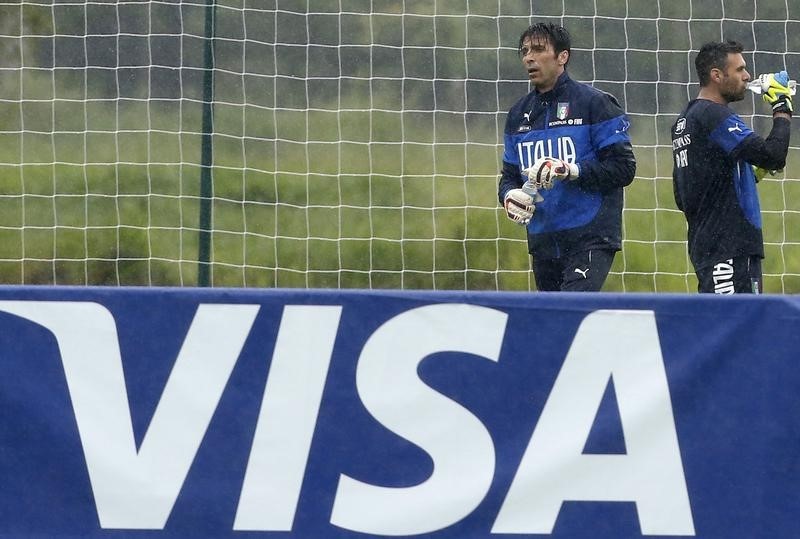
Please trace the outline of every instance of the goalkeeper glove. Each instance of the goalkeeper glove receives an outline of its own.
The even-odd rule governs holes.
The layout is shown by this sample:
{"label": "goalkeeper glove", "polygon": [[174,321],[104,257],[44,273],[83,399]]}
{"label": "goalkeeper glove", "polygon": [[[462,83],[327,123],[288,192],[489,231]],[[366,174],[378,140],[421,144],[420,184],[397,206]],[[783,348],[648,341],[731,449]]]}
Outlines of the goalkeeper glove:
{"label": "goalkeeper glove", "polygon": [[537,189],[552,189],[555,180],[567,181],[575,179],[579,176],[579,169],[578,165],[561,160],[549,157],[545,157],[537,160],[534,165],[521,171],[527,176]]}
{"label": "goalkeeper glove", "polygon": [[508,218],[518,224],[523,225],[527,225],[530,221],[535,211],[534,199],[532,195],[527,193],[520,188],[508,190],[504,198],[504,205]]}
{"label": "goalkeeper glove", "polygon": [[789,81],[788,73],[784,70],[774,74],[766,74],[759,77],[762,89],[762,96],[765,102],[771,106],[774,113],[779,112],[791,115],[793,111],[793,106],[790,88],[788,87]]}
{"label": "goalkeeper glove", "polygon": [[779,170],[771,170],[760,167],[753,165],[753,171],[755,176],[755,180],[758,184],[766,175],[774,176],[778,174],[783,172],[783,169]]}

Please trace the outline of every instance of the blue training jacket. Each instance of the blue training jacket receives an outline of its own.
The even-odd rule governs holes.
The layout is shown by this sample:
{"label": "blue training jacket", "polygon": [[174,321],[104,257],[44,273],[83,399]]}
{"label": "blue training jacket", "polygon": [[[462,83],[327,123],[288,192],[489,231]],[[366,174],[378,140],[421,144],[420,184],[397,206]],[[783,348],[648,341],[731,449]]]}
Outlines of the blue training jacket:
{"label": "blue training jacket", "polygon": [[619,250],[621,246],[622,188],[633,181],[636,165],[628,132],[630,122],[614,97],[590,86],[573,80],[564,71],[552,90],[541,94],[535,89],[517,102],[509,111],[505,125],[503,165],[498,190],[501,205],[508,190],[521,187],[524,181],[521,172],[542,157],[549,156],[579,165],[580,174],[576,180],[556,183],[551,190],[541,191],[544,201],[536,204],[536,210],[527,228],[529,251],[537,257],[545,259],[593,249]]}

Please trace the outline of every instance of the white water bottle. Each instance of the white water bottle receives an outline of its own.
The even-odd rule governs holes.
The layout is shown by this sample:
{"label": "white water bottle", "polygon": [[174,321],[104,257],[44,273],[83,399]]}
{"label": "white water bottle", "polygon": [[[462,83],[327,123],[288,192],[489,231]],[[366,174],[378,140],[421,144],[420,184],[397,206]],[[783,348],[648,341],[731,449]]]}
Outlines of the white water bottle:
{"label": "white water bottle", "polygon": [[[768,83],[766,79],[770,74],[764,74],[751,81],[747,85],[748,89],[755,94],[760,95],[764,91],[765,87],[768,87]],[[797,82],[794,80],[789,80],[787,85],[790,91],[790,95],[794,96],[796,92],[796,88]]]}

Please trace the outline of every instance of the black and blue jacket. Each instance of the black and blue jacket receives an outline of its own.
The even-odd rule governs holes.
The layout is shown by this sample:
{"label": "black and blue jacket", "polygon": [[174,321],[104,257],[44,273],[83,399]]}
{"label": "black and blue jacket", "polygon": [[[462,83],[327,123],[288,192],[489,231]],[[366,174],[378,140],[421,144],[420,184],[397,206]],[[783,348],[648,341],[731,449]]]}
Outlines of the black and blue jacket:
{"label": "black and blue jacket", "polygon": [[549,156],[577,164],[580,171],[578,179],[567,182],[556,182],[553,189],[541,192],[544,201],[536,204],[536,211],[527,227],[529,252],[541,259],[559,258],[563,255],[595,249],[619,250],[621,246],[621,227],[623,200],[622,188],[633,181],[636,165],[628,132],[630,122],[614,97],[590,86],[573,80],[564,71],[552,90],[541,94],[535,89],[517,102],[509,111],[505,125],[503,165],[498,190],[501,205],[508,190],[521,187],[524,182],[521,171],[533,165],[538,158]]}
{"label": "black and blue jacket", "polygon": [[751,164],[770,170],[782,169],[785,165],[790,140],[791,124],[790,119],[778,117],[773,119],[773,128],[765,140],[752,131],[734,111],[725,105],[705,99],[695,99],[690,102],[672,126],[673,168],[673,189],[677,207],[684,212],[688,226],[688,250],[695,269],[704,269],[729,258],[740,256],[764,256],[761,214],[755,176]]}

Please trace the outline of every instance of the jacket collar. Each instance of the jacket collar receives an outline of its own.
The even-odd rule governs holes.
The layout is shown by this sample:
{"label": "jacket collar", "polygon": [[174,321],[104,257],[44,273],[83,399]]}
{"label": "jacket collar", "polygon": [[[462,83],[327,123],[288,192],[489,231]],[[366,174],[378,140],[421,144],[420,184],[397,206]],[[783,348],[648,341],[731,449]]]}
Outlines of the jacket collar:
{"label": "jacket collar", "polygon": [[557,79],[553,89],[543,93],[539,93],[535,88],[533,91],[537,96],[546,101],[553,97],[557,96],[569,80],[571,80],[569,76],[567,71],[565,70]]}

